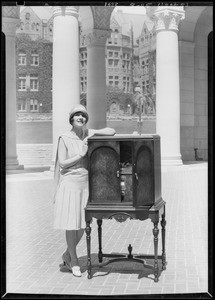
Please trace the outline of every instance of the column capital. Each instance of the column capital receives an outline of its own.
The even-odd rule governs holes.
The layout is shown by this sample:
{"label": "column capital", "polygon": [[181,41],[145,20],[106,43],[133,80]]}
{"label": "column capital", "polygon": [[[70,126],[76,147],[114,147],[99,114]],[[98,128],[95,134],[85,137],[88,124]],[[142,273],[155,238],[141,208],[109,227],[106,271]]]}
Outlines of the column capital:
{"label": "column capital", "polygon": [[16,33],[16,29],[20,26],[21,22],[20,20],[15,18],[3,17],[2,20],[2,30],[6,36],[11,36],[15,37]]}
{"label": "column capital", "polygon": [[173,6],[161,6],[163,7],[159,7],[154,11],[153,15],[153,19],[155,23],[155,30],[157,31],[161,31],[163,30],[168,31],[166,30],[174,31],[178,32],[178,26],[180,21],[185,18],[185,14],[184,7],[182,6],[175,7]]}
{"label": "column capital", "polygon": [[77,18],[78,20],[78,8],[74,6],[54,6],[53,9],[53,17],[62,16],[73,16]]}
{"label": "column capital", "polygon": [[106,44],[107,39],[110,35],[111,30],[109,30],[91,29],[90,31],[86,31],[85,33],[86,41],[87,46],[105,46]]}

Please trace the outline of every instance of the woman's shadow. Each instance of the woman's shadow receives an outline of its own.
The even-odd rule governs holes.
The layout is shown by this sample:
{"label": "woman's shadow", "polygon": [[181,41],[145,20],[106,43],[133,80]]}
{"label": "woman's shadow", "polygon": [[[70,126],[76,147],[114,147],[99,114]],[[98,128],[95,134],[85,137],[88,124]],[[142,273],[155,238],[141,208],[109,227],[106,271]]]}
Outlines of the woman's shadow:
{"label": "woman's shadow", "polygon": [[[130,274],[138,274],[138,279],[145,278],[150,279],[154,281],[154,259],[142,259],[142,263],[126,259],[126,258],[121,261],[117,261],[109,262],[112,260],[104,257],[102,263],[99,263],[98,254],[92,252],[91,257],[91,278],[106,276],[111,273]],[[88,272],[87,265],[87,255],[79,257],[80,268],[82,273]],[[162,264],[161,259],[158,259],[158,278],[160,277],[162,270]],[[71,272],[65,265],[61,264],[60,269],[61,272]],[[111,253],[114,254],[116,253]]]}

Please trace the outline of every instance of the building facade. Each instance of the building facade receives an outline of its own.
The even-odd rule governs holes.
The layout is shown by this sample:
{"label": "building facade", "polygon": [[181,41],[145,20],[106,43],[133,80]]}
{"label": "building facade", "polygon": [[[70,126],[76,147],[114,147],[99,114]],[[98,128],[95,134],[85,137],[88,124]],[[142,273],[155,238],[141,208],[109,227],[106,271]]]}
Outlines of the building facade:
{"label": "building facade", "polygon": [[[183,161],[191,161],[196,159],[195,151],[197,148],[199,157],[204,160],[208,160],[208,147],[211,134],[209,130],[208,117],[212,115],[211,103],[213,99],[212,86],[213,36],[213,3],[206,6],[167,6],[149,7],[148,15],[155,21],[156,41],[156,133],[161,136],[161,154],[162,164],[169,165],[181,165]],[[53,46],[58,52],[53,52],[53,72],[52,77],[54,81],[52,87],[53,91],[52,104],[54,101],[53,113],[54,134],[53,141],[57,140],[58,131],[65,130],[68,122],[64,124],[65,114],[71,108],[71,104],[80,103],[80,93],[79,84],[74,85],[64,85],[64,81],[71,82],[75,79],[79,83],[79,66],[74,66],[75,62],[79,62],[78,15],[84,16],[85,28],[89,28],[87,50],[87,77],[90,82],[87,86],[88,112],[96,116],[89,121],[90,128],[100,128],[106,126],[106,101],[104,96],[106,88],[105,59],[106,39],[109,34],[110,18],[114,8],[105,8],[98,6],[89,6],[78,12],[77,7],[55,7],[53,13],[54,19],[53,34],[57,39],[53,38]],[[19,7],[3,7],[3,28],[6,59],[6,111],[7,129],[9,133],[6,150],[8,168],[18,168],[16,149],[15,123],[16,115],[16,98],[15,40],[16,26],[20,22]],[[63,35],[72,21],[76,27],[69,26],[70,31],[68,35]],[[60,68],[59,57],[64,58],[64,68]],[[58,98],[62,90],[64,88],[64,95],[63,99]],[[74,51],[75,61],[71,61],[71,55]],[[59,70],[62,78],[59,83]],[[63,17],[67,15],[67,24]],[[55,144],[52,151],[55,156]],[[62,47],[62,43],[70,48]],[[74,33],[77,37],[74,42]],[[76,96],[71,98],[72,93]]]}
{"label": "building facade", "polygon": [[[132,108],[133,102],[134,85],[141,85],[142,92],[145,96],[149,95],[155,99],[155,54],[155,32],[151,33],[154,27],[145,25],[145,17],[137,22],[143,26],[142,32],[137,39],[133,27],[129,22],[130,14],[126,15],[120,11],[112,15],[110,24],[111,34],[107,39],[105,51],[106,67],[107,103],[107,114],[116,115],[132,114],[135,113],[135,107]],[[52,111],[52,54],[53,32],[53,18],[51,8],[41,7],[25,7],[20,14],[21,24],[16,33],[17,87],[17,113],[46,113]],[[87,82],[87,42],[86,33],[82,29],[81,20],[79,20],[80,46],[80,83],[81,103],[86,104]],[[155,105],[153,110],[149,102],[148,114],[155,114]],[[149,35],[149,42],[143,42],[143,40],[147,41]]]}

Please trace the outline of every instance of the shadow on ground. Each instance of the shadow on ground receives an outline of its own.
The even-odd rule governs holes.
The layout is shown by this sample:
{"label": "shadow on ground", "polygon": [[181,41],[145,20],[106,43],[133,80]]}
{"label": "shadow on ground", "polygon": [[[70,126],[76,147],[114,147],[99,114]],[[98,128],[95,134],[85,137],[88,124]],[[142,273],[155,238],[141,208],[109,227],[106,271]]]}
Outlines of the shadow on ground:
{"label": "shadow on ground", "polygon": [[[136,274],[138,275],[138,279],[145,278],[146,278],[150,279],[154,281],[154,260],[152,259],[146,259],[144,260],[147,267],[142,263],[135,262],[130,260],[126,261],[111,262],[107,265],[105,265],[110,260],[106,258],[103,258],[103,262],[100,264],[98,261],[98,255],[94,253],[92,254],[91,255],[91,262],[92,266],[91,273],[92,278],[106,276],[112,273],[123,274]],[[82,274],[83,273],[87,271],[87,256],[83,256],[79,258],[79,260]],[[163,272],[162,267],[161,259],[159,259],[158,262],[159,271],[158,274],[158,278],[160,277],[162,272]],[[62,272],[67,272],[71,273],[71,272],[65,265],[60,268],[61,273]],[[103,264],[106,266],[102,266]]]}

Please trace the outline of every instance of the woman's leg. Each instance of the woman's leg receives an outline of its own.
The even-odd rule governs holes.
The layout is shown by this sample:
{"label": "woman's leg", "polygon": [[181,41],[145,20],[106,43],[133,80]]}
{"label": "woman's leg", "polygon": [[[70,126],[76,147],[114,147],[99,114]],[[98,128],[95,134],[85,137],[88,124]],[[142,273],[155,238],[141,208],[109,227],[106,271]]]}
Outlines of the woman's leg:
{"label": "woman's leg", "polygon": [[77,255],[76,251],[77,239],[77,230],[66,230],[66,239],[67,245],[71,259],[71,267],[75,266],[79,266],[78,258]]}
{"label": "woman's leg", "polygon": [[67,245],[67,249],[65,252],[68,258],[68,261],[71,262],[72,260],[72,265],[79,265],[78,260],[76,249],[76,247],[80,241],[84,233],[84,229],[81,229],[77,230],[66,230],[66,237]]}
{"label": "woman's leg", "polygon": [[84,233],[84,229],[80,229],[76,231],[76,244],[77,246],[80,241]]}

